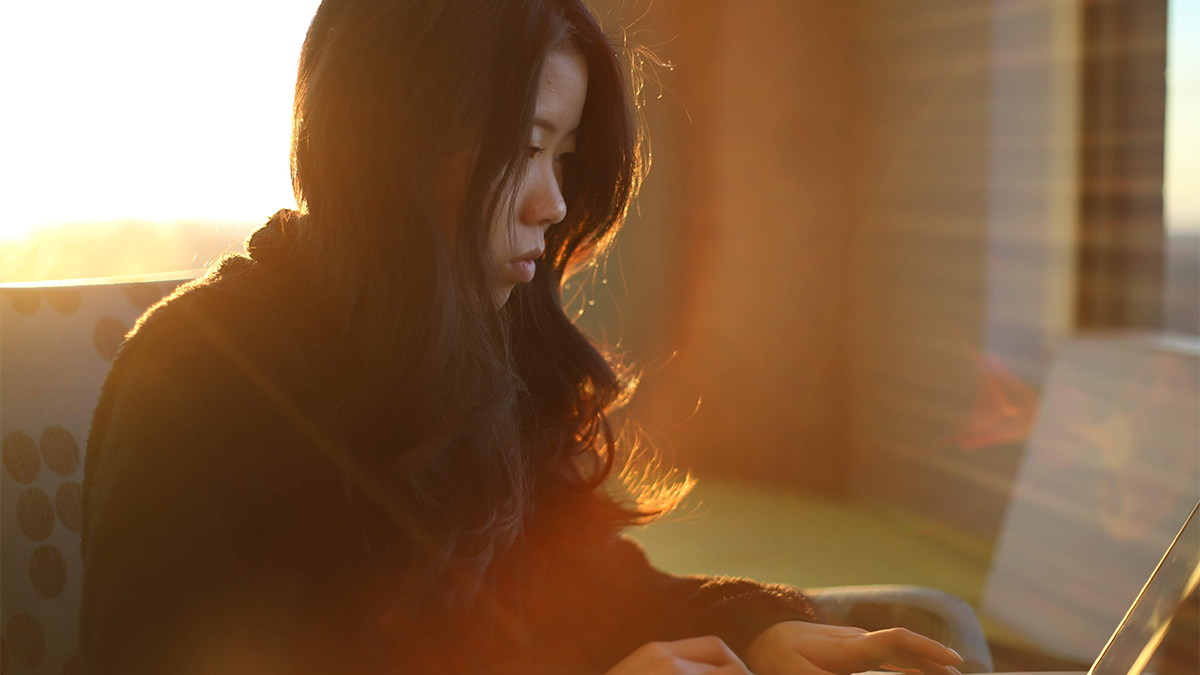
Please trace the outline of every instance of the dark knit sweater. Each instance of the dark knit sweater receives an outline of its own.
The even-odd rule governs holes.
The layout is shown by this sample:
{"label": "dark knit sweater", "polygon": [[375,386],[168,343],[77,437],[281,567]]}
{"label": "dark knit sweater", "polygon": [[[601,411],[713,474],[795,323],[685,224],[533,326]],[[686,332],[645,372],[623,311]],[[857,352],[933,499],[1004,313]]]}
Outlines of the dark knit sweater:
{"label": "dark knit sweater", "polygon": [[[85,476],[84,576],[80,650],[88,673],[275,672],[446,672],[602,673],[644,643],[715,633],[740,655],[758,633],[779,620],[812,620],[811,605],[791,588],[732,578],[670,575],[652,567],[637,544],[590,517],[586,505],[549,514],[486,578],[501,611],[407,621],[388,612],[392,590],[407,587],[387,563],[406,548],[404,536],[363,505],[367,501],[328,453],[327,359],[323,358],[313,309],[303,286],[283,273],[289,251],[280,213],[248,240],[248,256],[232,256],[146,313],[121,349],[103,388],[88,442]],[[421,649],[446,657],[443,662],[417,661]]]}

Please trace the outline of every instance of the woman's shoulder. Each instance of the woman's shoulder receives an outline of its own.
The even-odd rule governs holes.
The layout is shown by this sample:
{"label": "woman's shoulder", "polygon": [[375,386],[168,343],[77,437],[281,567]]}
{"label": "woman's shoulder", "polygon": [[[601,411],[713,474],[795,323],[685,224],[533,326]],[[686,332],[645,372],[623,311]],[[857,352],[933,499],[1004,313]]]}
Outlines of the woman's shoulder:
{"label": "woman's shoulder", "polygon": [[[114,437],[130,431],[146,437],[143,445],[169,445],[175,454],[215,453],[224,446],[226,454],[243,451],[252,431],[255,438],[294,436],[319,422],[325,390],[320,377],[319,356],[285,283],[275,269],[247,256],[229,255],[199,278],[182,286],[145,312],[125,339],[102,386],[89,437],[85,471],[110,462]],[[130,454],[134,448],[119,448],[117,454]]]}
{"label": "woman's shoulder", "polygon": [[94,535],[99,520],[117,522],[118,502],[140,513],[147,504],[179,503],[181,509],[204,501],[202,495],[223,493],[229,502],[241,484],[254,495],[275,494],[281,504],[299,501],[298,486],[325,485],[328,470],[317,441],[326,436],[327,393],[304,337],[306,330],[297,323],[273,271],[248,256],[227,256],[200,278],[182,286],[144,313],[121,347],[102,386],[88,438],[85,459],[85,535]]}
{"label": "woman's shoulder", "polygon": [[132,368],[150,354],[169,354],[173,356],[198,356],[215,348],[214,341],[219,334],[241,342],[257,333],[256,324],[262,323],[262,317],[252,310],[257,293],[253,283],[252,262],[240,256],[229,255],[200,277],[182,285],[150,307],[139,317],[114,359],[110,374]]}
{"label": "woman's shoulder", "polygon": [[281,630],[322,617],[325,609],[339,607],[326,599],[360,592],[353,582],[365,578],[358,505],[347,495],[327,431],[325,395],[304,336],[274,267],[247,256],[228,256],[201,278],[183,286],[143,314],[115,359],[94,414],[85,460],[84,485],[82,650],[95,662],[108,655],[174,647],[175,627],[196,620],[225,630],[244,618],[241,608],[275,611]]}
{"label": "woman's shoulder", "polygon": [[253,268],[256,263],[242,256],[228,255],[202,276],[181,286],[144,312],[127,336],[113,363],[112,371],[129,368],[146,352],[172,352],[178,355],[191,352],[192,357],[204,352],[220,352],[222,343],[236,343],[244,349],[257,341],[269,340],[277,319],[270,316],[272,309],[261,286],[262,280]]}
{"label": "woman's shoulder", "polygon": [[183,285],[148,309],[138,320],[115,357],[108,380],[116,385],[133,371],[152,369],[165,382],[173,373],[180,376],[204,374],[208,380],[218,376],[241,379],[265,376],[298,375],[312,370],[319,356],[314,353],[312,317],[301,308],[306,291],[292,285],[292,276],[285,274],[279,265],[259,261],[263,247],[249,243],[261,238],[279,219],[279,213],[247,241],[248,254],[227,254],[200,277]]}

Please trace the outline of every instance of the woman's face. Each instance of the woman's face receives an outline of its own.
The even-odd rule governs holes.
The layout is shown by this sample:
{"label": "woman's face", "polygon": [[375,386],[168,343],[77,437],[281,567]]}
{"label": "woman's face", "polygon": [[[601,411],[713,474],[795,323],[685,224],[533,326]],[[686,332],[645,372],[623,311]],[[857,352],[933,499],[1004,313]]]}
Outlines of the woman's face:
{"label": "woman's face", "polygon": [[585,58],[573,47],[553,50],[546,58],[537,90],[535,115],[528,149],[529,165],[522,182],[516,187],[514,210],[500,209],[497,216],[502,219],[492,227],[491,249],[497,270],[495,291],[498,307],[505,303],[516,284],[529,282],[534,277],[536,261],[544,251],[546,230],[566,217],[566,204],[562,193],[564,156],[575,151],[576,134],[584,107],[587,89],[587,68]]}

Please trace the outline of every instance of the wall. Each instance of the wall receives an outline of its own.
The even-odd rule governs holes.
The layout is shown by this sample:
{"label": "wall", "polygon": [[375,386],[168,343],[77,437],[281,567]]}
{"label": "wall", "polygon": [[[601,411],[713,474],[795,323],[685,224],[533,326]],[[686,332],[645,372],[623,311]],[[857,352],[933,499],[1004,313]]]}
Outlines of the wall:
{"label": "wall", "polygon": [[852,260],[849,344],[851,495],[895,503],[952,519],[961,504],[953,490],[970,478],[969,472],[948,473],[939,460],[956,454],[971,419],[981,367],[987,265],[991,9],[988,0],[897,2],[882,0],[857,3],[857,51],[859,55],[857,158],[860,216],[856,223]]}
{"label": "wall", "polygon": [[[632,410],[660,446],[689,468],[778,481],[817,491],[841,490],[845,449],[843,344],[850,233],[849,95],[852,81],[848,4],[786,0],[754,2],[663,0],[629,33],[661,43],[660,54],[678,66],[663,73],[663,99],[651,84],[646,112],[653,136],[654,162],[639,208],[622,237],[619,262],[630,291],[619,320],[611,311],[607,323],[625,326],[622,345],[650,366]],[[614,285],[611,260],[606,287]]]}
{"label": "wall", "polygon": [[677,65],[661,72],[663,90],[651,83],[645,111],[654,140],[654,164],[638,208],[620,242],[621,288],[615,292],[611,260],[605,301],[586,307],[585,325],[609,327],[608,337],[649,367],[632,412],[683,467],[907,506],[987,538],[994,536],[1036,407],[1038,378],[1071,324],[1074,220],[1077,179],[1075,136],[1078,1],[995,0],[713,1],[661,0],[628,32]]}

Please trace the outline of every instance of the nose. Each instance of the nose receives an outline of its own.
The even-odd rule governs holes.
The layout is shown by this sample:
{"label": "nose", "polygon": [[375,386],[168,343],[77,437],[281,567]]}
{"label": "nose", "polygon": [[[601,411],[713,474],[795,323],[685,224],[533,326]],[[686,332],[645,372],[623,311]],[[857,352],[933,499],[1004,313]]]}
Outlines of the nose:
{"label": "nose", "polygon": [[561,222],[566,216],[567,208],[559,180],[552,166],[540,162],[530,167],[520,215],[523,224],[544,228]]}

